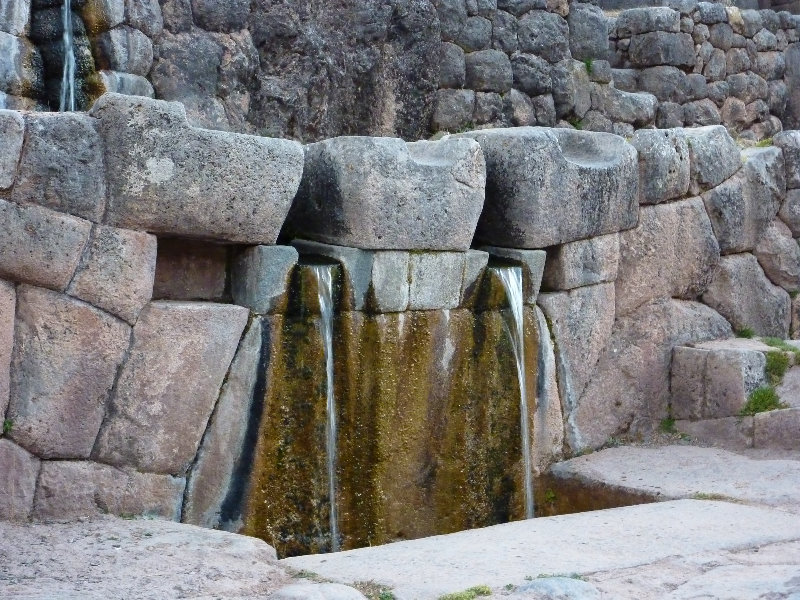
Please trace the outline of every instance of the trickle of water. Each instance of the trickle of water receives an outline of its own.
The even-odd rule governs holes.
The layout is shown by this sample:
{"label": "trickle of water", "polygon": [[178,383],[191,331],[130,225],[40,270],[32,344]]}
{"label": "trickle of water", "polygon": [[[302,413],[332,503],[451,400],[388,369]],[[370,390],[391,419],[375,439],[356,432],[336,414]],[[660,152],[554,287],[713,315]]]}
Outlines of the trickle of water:
{"label": "trickle of water", "polygon": [[534,518],[533,486],[531,460],[531,444],[527,400],[527,390],[525,370],[523,318],[522,272],[521,267],[496,267],[495,271],[503,285],[510,307],[509,311],[504,312],[504,325],[511,341],[515,357],[520,391],[520,408],[522,453],[524,469],[524,494],[526,518]]}
{"label": "trickle of water", "polygon": [[75,78],[76,64],[73,46],[73,30],[72,19],[71,0],[65,0],[62,9],[63,43],[64,64],[62,74],[62,78],[59,105],[59,111],[75,111]]}
{"label": "trickle of water", "polygon": [[320,310],[320,332],[324,341],[324,351],[326,371],[326,438],[327,470],[329,486],[330,512],[331,550],[336,553],[340,548],[336,494],[337,487],[336,466],[337,427],[334,392],[333,367],[333,313],[332,272],[335,267],[331,265],[311,265],[318,283],[318,294]]}

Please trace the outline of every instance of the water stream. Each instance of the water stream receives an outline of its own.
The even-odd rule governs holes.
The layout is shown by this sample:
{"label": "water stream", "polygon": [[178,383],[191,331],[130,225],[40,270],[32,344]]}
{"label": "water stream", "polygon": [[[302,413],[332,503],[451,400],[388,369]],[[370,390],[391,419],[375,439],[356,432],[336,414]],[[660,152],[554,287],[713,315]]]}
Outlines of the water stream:
{"label": "water stream", "polygon": [[60,94],[59,107],[59,111],[75,111],[75,78],[76,64],[73,46],[73,28],[72,19],[71,0],[65,0],[62,9],[63,45],[64,61]]}
{"label": "water stream", "polygon": [[324,351],[326,371],[326,446],[330,509],[331,552],[337,552],[340,548],[340,542],[336,493],[337,489],[336,464],[337,430],[336,410],[334,394],[333,365],[333,321],[332,272],[335,266],[331,265],[312,265],[312,269],[318,282],[318,293],[320,312],[320,332],[324,341]]}
{"label": "water stream", "polygon": [[519,383],[520,397],[521,440],[524,471],[524,488],[525,511],[526,518],[534,518],[533,486],[531,460],[531,443],[527,401],[527,390],[525,370],[523,315],[522,271],[520,267],[496,267],[495,271],[503,285],[511,309],[504,312],[504,323],[513,347]]}

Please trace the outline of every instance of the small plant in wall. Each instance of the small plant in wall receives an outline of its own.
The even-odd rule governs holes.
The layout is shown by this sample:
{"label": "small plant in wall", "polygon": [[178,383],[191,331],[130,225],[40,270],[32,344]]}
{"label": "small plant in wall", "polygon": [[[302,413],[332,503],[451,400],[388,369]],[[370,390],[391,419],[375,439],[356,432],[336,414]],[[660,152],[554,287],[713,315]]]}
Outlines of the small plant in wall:
{"label": "small plant in wall", "polygon": [[755,390],[749,395],[748,400],[739,413],[740,416],[751,416],[763,412],[784,408],[787,406],[782,403],[774,387],[770,386],[764,386]]}
{"label": "small plant in wall", "polygon": [[10,419],[4,419],[3,424],[2,433],[5,435],[11,432],[13,428],[13,421]]}

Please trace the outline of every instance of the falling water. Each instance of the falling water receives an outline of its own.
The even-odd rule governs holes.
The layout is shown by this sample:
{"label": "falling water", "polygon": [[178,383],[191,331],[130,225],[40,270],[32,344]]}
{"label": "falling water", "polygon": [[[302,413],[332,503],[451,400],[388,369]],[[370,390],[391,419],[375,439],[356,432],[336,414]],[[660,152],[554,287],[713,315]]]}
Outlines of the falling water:
{"label": "falling water", "polygon": [[526,518],[534,518],[533,486],[531,460],[530,433],[527,402],[527,391],[525,371],[523,321],[522,274],[521,267],[499,267],[495,270],[503,285],[511,309],[505,315],[505,327],[511,341],[515,357],[519,383],[520,395],[521,438],[524,469],[525,501],[525,510]]}
{"label": "falling water", "polygon": [[337,428],[334,393],[333,368],[333,313],[332,290],[332,265],[313,265],[312,269],[318,282],[318,294],[321,317],[320,322],[320,332],[324,341],[324,352],[326,368],[326,412],[327,416],[326,433],[327,468],[329,488],[330,510],[331,549],[334,553],[340,549],[338,525],[338,517],[336,497],[337,482],[336,477],[336,452]]}
{"label": "falling water", "polygon": [[71,0],[65,0],[62,9],[63,45],[64,61],[61,86],[59,106],[59,111],[75,111],[75,76],[76,64],[73,46],[73,28],[72,21]]}

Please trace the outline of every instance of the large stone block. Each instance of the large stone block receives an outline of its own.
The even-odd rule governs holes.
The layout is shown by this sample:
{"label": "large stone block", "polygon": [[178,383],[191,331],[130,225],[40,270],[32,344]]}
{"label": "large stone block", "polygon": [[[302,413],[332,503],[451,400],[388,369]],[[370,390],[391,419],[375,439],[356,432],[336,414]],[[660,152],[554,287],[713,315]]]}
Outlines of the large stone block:
{"label": "large stone block", "polygon": [[191,240],[172,238],[161,238],[158,242],[158,247],[153,297],[160,300],[198,300],[221,301],[226,297],[228,278],[228,266],[231,247],[223,245]]}
{"label": "large stone block", "polygon": [[778,214],[779,218],[788,226],[792,233],[793,237],[797,238],[800,237],[800,189],[793,189],[787,191],[786,197],[782,204]]}
{"label": "large stone block", "polygon": [[24,204],[39,204],[55,210],[98,222],[103,218],[106,191],[102,144],[93,119],[82,113],[28,113],[26,117],[26,140],[20,161],[18,175],[11,197],[13,201]]}
{"label": "large stone block", "polygon": [[800,247],[787,226],[781,221],[776,218],[766,229],[754,249],[754,254],[769,279],[775,284],[790,292],[800,291]]}
{"label": "large stone block", "polygon": [[158,0],[125,0],[125,21],[130,25],[138,29],[152,39],[158,36],[163,31],[163,17],[160,5]]}
{"label": "large stone block", "polygon": [[0,200],[0,278],[30,283],[63,291],[69,283],[77,267],[91,230],[91,222],[55,212],[39,206],[24,206]]}
{"label": "large stone block", "polygon": [[473,140],[447,138],[440,141],[407,143],[395,138],[341,137],[306,146],[305,173],[287,223],[287,229],[299,237],[332,244],[368,249],[466,250],[470,245],[484,201],[485,167],[480,147]]}
{"label": "large stone block", "polygon": [[591,99],[592,109],[599,112],[612,121],[630,123],[641,127],[653,122],[655,118],[658,105],[656,97],[648,93],[630,93],[619,90],[609,85],[592,84],[591,89]]}
{"label": "large stone block", "polygon": [[780,208],[785,194],[785,186],[783,161],[780,150],[774,147],[766,148],[751,148],[741,152],[746,163],[736,175],[703,195],[703,199],[722,252],[726,254],[752,250],[759,242]]}
{"label": "large stone block", "polygon": [[123,23],[125,16],[125,0],[85,0],[81,16],[89,33],[93,34],[97,34],[115,27]]}
{"label": "large stone block", "polygon": [[552,63],[570,58],[569,41],[569,27],[567,21],[558,15],[553,13],[540,10],[533,10],[524,15],[518,22],[518,38],[521,51],[537,55]]}
{"label": "large stone block", "polygon": [[95,459],[120,467],[129,466],[145,471],[178,475],[186,472],[196,453],[248,317],[248,309],[231,305],[161,301],[151,303],[142,311],[133,333],[133,342],[128,359],[120,374],[107,416],[99,433],[93,454]]}
{"label": "large stone block", "polygon": [[800,446],[798,439],[800,432],[800,408],[790,408],[782,410],[775,410],[756,414],[754,418],[754,435],[753,444],[755,448],[766,448],[790,450],[796,451]]}
{"label": "large stone block", "polygon": [[142,76],[108,70],[100,70],[98,74],[103,87],[106,92],[120,94],[153,98],[155,94],[152,84],[146,78]]}
{"label": "large stone block", "polygon": [[3,59],[0,63],[0,90],[15,96],[24,96],[39,95],[43,90],[42,74],[43,70],[41,55],[32,43],[23,38],[0,31],[0,55]]}
{"label": "large stone block", "polygon": [[753,255],[745,253],[721,257],[719,271],[702,298],[704,302],[719,312],[738,330],[748,328],[753,330],[758,335],[778,337],[782,339],[788,338],[791,314],[791,302],[789,294],[784,290],[772,284],[767,278]]}
{"label": "large stone block", "polygon": [[560,245],[548,250],[542,283],[542,287],[547,291],[567,290],[579,287],[616,280],[617,275],[620,250],[619,245],[619,234],[612,234]]}
{"label": "large stone block", "polygon": [[539,333],[536,409],[534,415],[532,461],[535,469],[544,472],[555,462],[563,458],[565,428],[564,427],[564,418],[558,385],[557,368],[554,346],[546,319],[541,309],[537,306],[533,308]]}
{"label": "large stone block", "polygon": [[465,266],[465,252],[418,252],[410,254],[408,275],[409,283],[409,297],[408,310],[425,310],[452,309],[459,306]]}
{"label": "large stone block", "polygon": [[540,291],[546,260],[546,252],[542,250],[523,250],[512,248],[506,248],[486,246],[481,249],[491,255],[506,259],[518,264],[522,270],[522,287],[523,303],[529,305],[535,305]]}
{"label": "large stone block", "polygon": [[225,502],[231,493],[237,477],[244,475],[237,471],[252,417],[251,413],[255,387],[260,368],[267,368],[261,363],[262,321],[256,318],[251,324],[240,344],[199,450],[194,464],[188,476],[185,507],[182,516],[184,522],[211,528],[220,528],[226,516],[222,514]]}
{"label": "large stone block", "polygon": [[152,297],[156,263],[157,242],[155,237],[144,233],[104,226],[96,226],[90,242],[73,279],[68,288],[67,293],[107,311],[132,324],[136,321],[140,312]]}
{"label": "large stone block", "polygon": [[676,33],[680,32],[680,12],[667,7],[644,7],[625,10],[618,15],[616,21],[616,35],[620,38],[625,38],[640,34],[656,31]]}
{"label": "large stone block", "polygon": [[0,30],[15,36],[26,36],[29,30],[31,11],[31,0],[6,0],[0,7]]}
{"label": "large stone block", "polygon": [[774,136],[773,140],[774,145],[782,149],[785,163],[786,177],[786,182],[787,188],[792,189],[800,188],[800,131],[784,131]]}
{"label": "large stone block", "polygon": [[185,480],[171,476],[137,472],[86,461],[47,461],[42,464],[31,518],[38,520],[70,520],[107,514],[129,517],[134,516],[152,516],[176,521],[180,516]]}
{"label": "large stone block", "polygon": [[244,28],[250,11],[250,2],[246,0],[232,0],[221,4],[215,0],[191,0],[193,18],[197,25],[209,31],[235,31]]}
{"label": "large stone block", "polygon": [[14,111],[0,110],[0,137],[3,141],[0,151],[0,189],[8,189],[13,185],[22,149],[24,137],[24,121],[20,113]]}
{"label": "large stone block", "polygon": [[86,304],[51,291],[21,285],[17,290],[17,308],[15,338],[11,374],[11,389],[8,417],[14,423],[10,436],[20,445],[42,458],[85,458],[89,456],[102,421],[108,396],[129,345],[130,327],[107,314]]}
{"label": "large stone block", "polygon": [[297,142],[192,128],[187,122],[185,111],[180,104],[108,93],[95,102],[90,115],[98,119],[98,127],[105,146],[105,161],[108,174],[109,202],[106,221],[112,225],[158,233],[253,244],[274,244],[297,189],[302,171],[302,148]]}
{"label": "large stone block", "polygon": [[482,51],[468,53],[465,58],[466,87],[476,91],[505,93],[511,89],[513,78],[512,66],[507,54],[498,50],[480,50]]}
{"label": "large stone block", "polygon": [[526,127],[513,129],[495,129],[461,134],[474,138],[482,147],[487,167],[486,204],[478,224],[476,238],[485,243],[502,247],[536,249],[615,232],[635,226],[637,219],[638,195],[638,174],[635,149],[618,136],[583,131]]}
{"label": "large stone block", "polygon": [[258,314],[264,314],[285,311],[288,299],[289,278],[293,269],[298,260],[298,251],[292,246],[254,246],[243,251],[235,258],[231,274],[231,292],[235,303],[246,307]]}
{"label": "large stone block", "polygon": [[579,60],[597,60],[605,57],[608,49],[608,33],[605,14],[599,7],[590,4],[574,2],[570,7],[568,18],[570,51],[573,58]]}
{"label": "large stone block", "polygon": [[636,132],[631,140],[638,153],[639,167],[639,204],[655,204],[684,196],[688,192],[690,177],[689,147],[686,138],[678,130],[652,130],[644,129]]}
{"label": "large stone block", "polygon": [[690,192],[694,195],[718,185],[733,175],[741,166],[742,162],[740,149],[724,127],[720,125],[707,126],[682,130],[686,137],[690,156]]}
{"label": "large stone block", "polygon": [[26,521],[30,515],[33,505],[36,482],[40,467],[40,460],[11,441],[7,439],[0,438],[0,470],[3,474],[3,482],[0,486],[0,520]]}
{"label": "large stone block", "polygon": [[672,351],[673,346],[732,336],[730,324],[720,315],[710,308],[699,303],[668,299],[662,299],[643,306],[629,315],[617,319],[611,338],[601,355],[582,397],[570,417],[573,424],[573,451],[603,445],[609,438],[622,432],[632,433],[652,430],[666,416],[670,397],[669,380]]}
{"label": "large stone block", "polygon": [[616,285],[617,315],[627,314],[644,304],[659,298],[669,298],[694,299],[706,290],[714,276],[720,258],[719,247],[701,199],[693,198],[685,200],[654,206],[644,206],[639,210],[639,227],[620,234],[620,260]]}
{"label": "large stone block", "polygon": [[10,383],[10,367],[12,352],[14,345],[14,338],[16,294],[15,288],[12,283],[0,280],[0,418],[4,420],[9,399]]}
{"label": "large stone block", "polygon": [[145,34],[138,30],[125,25],[121,25],[100,35],[96,43],[99,66],[106,69],[142,76],[146,76],[152,67],[153,57],[153,43]]}
{"label": "large stone block", "polygon": [[694,66],[695,62],[694,44],[691,35],[684,33],[671,33],[660,31],[634,35],[631,38],[628,56],[631,64],[637,67],[648,67],[661,65],[684,66]]}
{"label": "large stone block", "polygon": [[765,384],[765,355],[761,351],[736,348],[734,343],[730,348],[723,347],[703,348],[701,343],[697,348],[680,347],[674,348],[671,374],[671,398],[672,416],[677,419],[713,419],[737,416],[747,400],[750,393]]}

